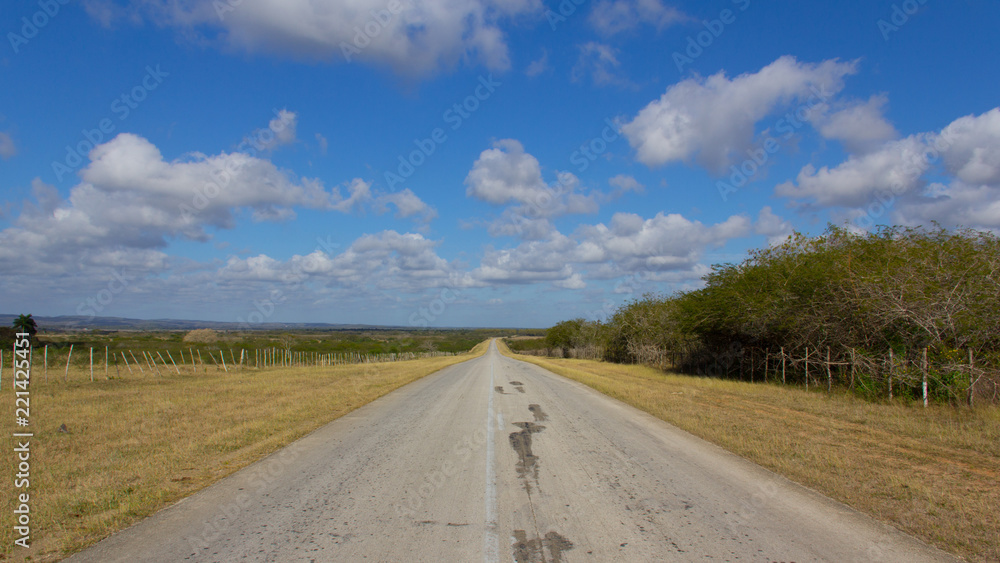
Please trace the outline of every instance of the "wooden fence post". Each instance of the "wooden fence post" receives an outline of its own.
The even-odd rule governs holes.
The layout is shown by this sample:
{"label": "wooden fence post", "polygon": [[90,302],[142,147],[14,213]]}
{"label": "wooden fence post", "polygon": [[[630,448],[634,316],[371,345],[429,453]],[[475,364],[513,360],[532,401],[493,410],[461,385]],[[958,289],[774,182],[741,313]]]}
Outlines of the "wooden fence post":
{"label": "wooden fence post", "polygon": [[831,353],[829,345],[828,349],[826,365],[826,369],[828,377],[828,393],[832,393],[832,377],[831,364],[830,366],[831,360]]}
{"label": "wooden fence post", "polygon": [[220,358],[222,362],[222,365],[226,373],[228,373],[228,369],[224,360],[224,352],[221,348],[220,351]]}
{"label": "wooden fence post", "polygon": [[928,408],[928,350],[926,346],[923,351],[922,360],[922,382],[923,404],[924,408]]}
{"label": "wooden fence post", "polygon": [[156,364],[151,352],[144,352],[144,355],[148,355],[147,362],[151,364],[152,368],[156,371],[157,375],[162,376],[162,374],[159,369],[158,365]]}
{"label": "wooden fence post", "polygon": [[109,351],[108,346],[106,346],[105,363],[105,371],[106,379],[109,379],[109,364],[108,366],[109,358]]}
{"label": "wooden fence post", "polygon": [[[171,360],[172,364],[173,364],[178,375],[180,375],[179,369],[173,359],[168,349],[168,356]],[[183,362],[183,357],[182,359],[182,364]]]}
{"label": "wooden fence post", "polygon": [[[47,381],[47,351],[48,345],[45,345],[44,350],[44,376],[46,383]],[[2,365],[2,361],[0,361],[0,365]]]}
{"label": "wooden fence post", "polygon": [[786,384],[786,376],[785,371],[786,361],[783,346],[780,348],[781,358],[781,363],[782,385]]}
{"label": "wooden fence post", "polygon": [[150,359],[145,351],[141,351],[142,355],[143,355],[148,367],[150,367],[151,371],[151,375],[153,371],[153,367],[151,363],[150,364]]}
{"label": "wooden fence post", "polygon": [[90,347],[90,379],[92,383],[93,381],[93,347]]}
{"label": "wooden fence post", "polygon": [[141,364],[139,363],[135,357],[133,352],[129,349],[129,353],[132,357],[133,359],[133,363],[140,369],[140,373],[144,375],[144,371],[141,367]]}
{"label": "wooden fence post", "polygon": [[851,376],[849,390],[853,390],[854,385],[855,381],[855,351],[852,347],[850,350],[851,354],[850,358],[850,378]]}
{"label": "wooden fence post", "polygon": [[767,381],[768,370],[769,364],[769,350],[768,348],[765,352],[764,378],[763,379],[766,384]]}
{"label": "wooden fence post", "polygon": [[[162,357],[161,353],[158,350],[157,355],[160,359],[162,364],[165,366],[166,364],[165,360]],[[177,368],[176,364],[174,364],[175,370],[176,370],[178,375],[179,375],[179,371]],[[173,359],[171,356],[171,360],[173,364]],[[169,350],[168,352],[168,356],[170,356]]]}
{"label": "wooden fence post", "polygon": [[974,377],[974,363],[973,352],[971,348],[968,350],[969,362],[969,379],[968,400],[968,404],[971,408],[973,406]]}
{"label": "wooden fence post", "polygon": [[71,344],[71,347],[68,355],[64,376],[64,382],[68,382],[68,371],[72,354],[74,344]]}
{"label": "wooden fence post", "polygon": [[893,358],[893,351],[890,347],[889,354],[889,360],[888,383],[888,388],[889,400],[892,401],[893,397],[892,379],[894,363]]}
{"label": "wooden fence post", "polygon": [[125,355],[123,350],[122,352],[120,352],[124,362],[130,374],[134,373],[133,372],[130,366],[127,361],[127,359]]}
{"label": "wooden fence post", "polygon": [[808,347],[805,347],[805,389],[808,390],[809,384],[809,374],[808,370],[809,364],[809,356]]}

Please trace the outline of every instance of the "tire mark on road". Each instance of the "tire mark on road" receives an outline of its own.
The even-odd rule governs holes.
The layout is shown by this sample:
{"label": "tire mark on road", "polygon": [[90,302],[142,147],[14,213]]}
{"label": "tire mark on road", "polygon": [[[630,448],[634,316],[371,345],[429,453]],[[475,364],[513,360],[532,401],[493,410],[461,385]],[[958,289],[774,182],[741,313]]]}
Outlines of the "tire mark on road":
{"label": "tire mark on road", "polygon": [[528,476],[533,477],[537,486],[538,476],[538,457],[532,454],[532,434],[539,433],[546,427],[537,425],[532,422],[517,422],[513,424],[523,429],[509,434],[509,440],[511,445],[518,457],[516,468],[519,477],[523,480],[525,489],[530,493],[531,486]]}
{"label": "tire mark on road", "polygon": [[[562,563],[562,553],[573,548],[573,543],[555,531],[549,530],[543,537],[537,525],[532,498],[531,480],[540,491],[539,478],[539,458],[532,451],[532,435],[543,431],[546,427],[534,423],[549,419],[539,404],[530,404],[528,408],[536,422],[519,422],[513,423],[522,430],[508,434],[510,443],[519,458],[516,467],[517,473],[523,482],[535,526],[534,538],[529,539],[528,534],[525,530],[514,530],[512,547],[514,560],[518,563]],[[510,384],[520,384],[518,381]]]}

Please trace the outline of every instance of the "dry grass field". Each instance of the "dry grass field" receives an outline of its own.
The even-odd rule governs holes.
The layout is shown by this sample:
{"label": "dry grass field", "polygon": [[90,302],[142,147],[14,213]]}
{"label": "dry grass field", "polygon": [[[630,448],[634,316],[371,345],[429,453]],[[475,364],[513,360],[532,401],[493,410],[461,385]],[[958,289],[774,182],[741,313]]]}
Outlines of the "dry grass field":
{"label": "dry grass field", "polygon": [[[247,370],[137,379],[89,381],[88,375],[71,371],[69,384],[56,377],[46,385],[36,372],[31,383],[31,508],[32,548],[13,550],[14,446],[12,437],[0,465],[6,478],[0,481],[0,498],[5,499],[0,534],[0,559],[52,561],[79,550],[244,467],[325,424],[397,388],[450,365],[485,353],[485,341],[464,355],[385,363],[324,367]],[[10,372],[5,370],[0,402],[0,414],[13,433],[14,399],[9,380]]]}
{"label": "dry grass field", "polygon": [[668,374],[651,368],[594,361],[515,356],[598,390],[896,527],[931,544],[972,561],[1000,561],[1000,410],[989,407],[976,409],[898,404],[873,404],[851,396],[769,385]]}

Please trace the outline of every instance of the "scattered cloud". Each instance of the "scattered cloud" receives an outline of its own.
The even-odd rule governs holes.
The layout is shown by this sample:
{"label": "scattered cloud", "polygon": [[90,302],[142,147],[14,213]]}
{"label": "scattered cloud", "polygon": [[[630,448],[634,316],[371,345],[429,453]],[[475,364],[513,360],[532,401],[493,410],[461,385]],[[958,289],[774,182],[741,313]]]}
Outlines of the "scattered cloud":
{"label": "scattered cloud", "polygon": [[995,108],[983,114],[960,117],[939,132],[920,133],[885,143],[878,149],[859,156],[853,155],[835,167],[803,167],[794,182],[787,182],[775,187],[775,195],[791,199],[792,206],[809,207],[847,208],[845,216],[853,220],[877,209],[878,216],[888,212],[893,222],[904,224],[924,224],[934,221],[944,224],[1000,230],[1000,108]]}
{"label": "scattered cloud", "polygon": [[514,248],[497,250],[488,248],[483,254],[479,267],[470,273],[474,279],[486,285],[506,285],[529,284],[539,282],[559,282],[569,279],[574,273],[569,256],[574,250],[576,245],[573,240],[559,233],[552,233],[549,239],[524,242]]}
{"label": "scattered cloud", "polygon": [[633,30],[642,24],[650,25],[660,30],[677,23],[690,19],[677,8],[667,6],[658,0],[601,0],[594,5],[589,17],[589,22],[593,28],[603,35],[609,36]]}
{"label": "scattered cloud", "polygon": [[0,158],[6,160],[16,155],[17,153],[17,148],[9,133],[0,131]]}
{"label": "scattered cloud", "polygon": [[887,121],[883,114],[884,108],[889,100],[884,94],[871,97],[867,102],[850,104],[840,109],[834,109],[828,104],[822,104],[814,107],[810,114],[810,120],[823,137],[840,141],[851,153],[862,154],[877,149],[887,141],[898,138],[899,134],[893,125]]}
{"label": "scattered cloud", "polygon": [[467,195],[496,205],[501,205],[513,202],[532,204],[548,196],[549,191],[542,177],[541,166],[535,157],[525,152],[523,145],[515,139],[503,139],[493,142],[493,148],[483,151],[475,162],[465,181]]}
{"label": "scattered cloud", "polygon": [[651,279],[678,280],[695,280],[705,273],[700,261],[708,249],[719,247],[732,239],[747,236],[752,230],[751,220],[742,216],[733,216],[719,224],[705,225],[676,214],[659,214],[649,219],[630,213],[616,213],[608,224],[581,225],[571,237],[552,230],[545,239],[525,241],[513,248],[497,250],[489,249],[484,253],[480,266],[471,272],[471,278],[488,285],[522,284],[549,282],[558,288],[578,289],[585,286],[585,279],[608,279],[642,273]]}
{"label": "scattered cloud", "polygon": [[628,192],[643,193],[645,187],[630,175],[620,174],[609,179],[608,183],[614,188],[611,197],[616,198],[621,196]]}
{"label": "scattered cloud", "polygon": [[608,45],[596,42],[589,42],[578,47],[579,53],[577,62],[571,72],[571,79],[575,82],[581,82],[589,76],[593,84],[598,86],[613,85],[625,86],[630,85],[629,81],[617,73],[621,64],[618,59],[618,50]]}
{"label": "scattered cloud", "polygon": [[277,147],[291,144],[296,141],[296,134],[298,117],[297,113],[283,109],[276,112],[276,116],[268,122],[268,127],[256,131],[251,135],[257,142],[259,149],[263,151],[274,151]]}
{"label": "scattered cloud", "polygon": [[745,151],[753,145],[756,124],[780,107],[797,101],[801,103],[812,98],[816,104],[838,93],[843,87],[843,78],[856,72],[856,64],[830,60],[817,64],[801,63],[793,57],[784,56],[755,73],[747,73],[731,79],[721,72],[706,78],[691,78],[670,86],[660,98],[651,102],[620,129],[636,152],[638,161],[652,167],[674,162],[693,160],[715,174],[721,174],[736,159],[745,158]]}
{"label": "scattered cloud", "polygon": [[321,155],[326,155],[328,150],[328,141],[321,133],[316,133],[315,138],[318,144],[319,150]]}
{"label": "scattered cloud", "polygon": [[709,226],[686,218],[679,214],[665,214],[661,212],[649,219],[630,213],[615,213],[609,225],[600,224],[579,229],[582,236],[579,255],[581,259],[591,263],[610,262],[629,273],[644,270],[654,271],[683,269],[693,267],[706,249],[720,246],[731,239],[745,236],[750,233],[751,223],[747,217],[733,216],[721,223]]}
{"label": "scattered cloud", "polygon": [[218,279],[223,282],[244,281],[297,284],[307,283],[330,287],[355,288],[373,288],[387,290],[421,291],[429,287],[446,285],[455,278],[455,271],[447,261],[437,255],[435,250],[439,243],[416,233],[402,233],[392,230],[363,235],[340,253],[332,253],[325,249],[317,249],[307,255],[295,255],[284,262],[263,254],[246,258],[230,257],[218,272]]}
{"label": "scattered cloud", "polygon": [[525,74],[530,77],[535,77],[545,72],[550,69],[547,50],[543,50],[543,53],[541,57],[529,63],[525,71]]}
{"label": "scattered cloud", "polygon": [[184,2],[176,0],[133,0],[129,11],[101,9],[105,3],[92,1],[87,11],[97,20],[107,25],[115,18],[128,13],[161,26],[176,28],[182,37],[201,43],[217,43],[226,48],[252,53],[265,52],[312,60],[352,63],[356,61],[387,67],[404,76],[420,76],[451,68],[460,63],[481,64],[493,71],[509,69],[509,51],[502,25],[542,13],[541,0],[393,0],[359,0],[351,3],[334,0],[245,0],[241,2]]}
{"label": "scattered cloud", "polygon": [[799,173],[795,182],[786,182],[775,187],[775,195],[793,199],[799,204],[811,203],[822,206],[860,206],[871,200],[875,193],[894,191],[899,194],[911,191],[919,185],[923,174],[929,165],[926,160],[926,144],[922,136],[913,136],[885,144],[881,149],[859,156],[851,155],[848,160],[833,168],[824,166],[817,170],[813,165],[807,165]]}
{"label": "scattered cloud", "polygon": [[766,236],[769,245],[774,245],[785,241],[789,236],[793,234],[794,228],[790,222],[775,214],[770,206],[764,206],[759,213],[758,218],[753,227],[755,234]]}
{"label": "scattered cloud", "polygon": [[894,220],[901,224],[914,225],[927,225],[932,222],[948,225],[972,227],[1000,232],[1000,185],[970,185],[960,181],[955,181],[948,184],[932,183],[920,198],[902,198],[895,207]]}
{"label": "scattered cloud", "polygon": [[396,208],[395,216],[399,218],[408,218],[413,217],[424,223],[428,223],[437,217],[437,211],[432,207],[423,201],[413,192],[408,188],[398,192],[382,194],[377,197],[374,204],[377,211],[386,212],[390,204]]}
{"label": "scattered cloud", "polygon": [[[0,253],[1,268],[26,272],[68,272],[89,266],[137,268],[145,271],[166,267],[167,257],[160,251],[171,239],[210,240],[210,229],[234,229],[239,214],[248,212],[254,221],[282,221],[295,217],[295,207],[349,213],[372,201],[370,184],[359,178],[327,190],[319,179],[295,178],[277,169],[270,161],[238,153],[223,153],[213,156],[194,153],[172,161],[165,160],[157,147],[141,136],[124,133],[90,151],[91,162],[80,172],[81,182],[72,188],[64,200],[55,188],[36,179],[32,184],[33,201],[28,201],[12,226],[0,231],[0,246],[11,250]],[[427,212],[412,192],[387,201],[394,204],[402,215]]]}
{"label": "scattered cloud", "polygon": [[944,147],[942,152],[946,169],[961,181],[971,184],[981,184],[996,185],[1000,184],[1000,108],[995,108],[979,116],[966,116],[951,122],[933,141],[933,145]]}
{"label": "scattered cloud", "polygon": [[482,152],[465,179],[467,196],[499,206],[508,206],[499,218],[490,225],[490,233],[495,236],[517,236],[529,239],[545,238],[553,230],[551,219],[562,215],[596,213],[599,208],[596,193],[583,194],[579,179],[571,172],[557,172],[557,181],[550,185],[543,180],[541,166],[537,159],[526,151],[519,141],[512,139],[504,139],[493,142],[493,147]]}

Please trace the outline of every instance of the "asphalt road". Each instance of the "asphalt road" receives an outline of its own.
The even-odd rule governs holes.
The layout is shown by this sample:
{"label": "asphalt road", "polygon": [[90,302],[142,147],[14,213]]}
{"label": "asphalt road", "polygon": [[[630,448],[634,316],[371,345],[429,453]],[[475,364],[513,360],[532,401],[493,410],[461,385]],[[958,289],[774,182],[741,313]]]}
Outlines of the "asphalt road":
{"label": "asphalt road", "polygon": [[431,561],[437,562],[708,561],[955,561],[950,556],[643,413],[533,365],[502,357],[493,345],[486,355],[423,378],[319,429],[290,446],[70,558],[71,562],[158,561]]}

